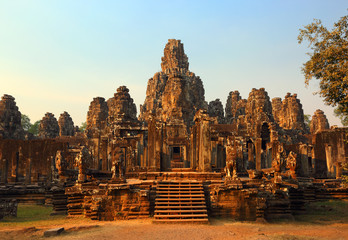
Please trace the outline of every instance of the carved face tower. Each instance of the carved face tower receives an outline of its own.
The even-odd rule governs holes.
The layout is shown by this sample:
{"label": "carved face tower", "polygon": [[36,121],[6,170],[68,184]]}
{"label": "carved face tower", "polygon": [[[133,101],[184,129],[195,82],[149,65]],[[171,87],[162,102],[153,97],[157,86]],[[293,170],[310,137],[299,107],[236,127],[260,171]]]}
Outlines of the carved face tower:
{"label": "carved face tower", "polygon": [[207,109],[207,104],[204,99],[204,89],[201,79],[193,73],[189,71],[188,66],[189,68],[188,58],[184,52],[183,45],[180,40],[170,39],[165,47],[161,65],[162,71],[154,75],[148,82],[146,98],[144,103],[141,107],[140,120],[147,122],[150,114],[154,114],[156,118],[167,123],[174,122],[182,122],[188,126],[192,126],[193,118],[197,110],[202,109]]}

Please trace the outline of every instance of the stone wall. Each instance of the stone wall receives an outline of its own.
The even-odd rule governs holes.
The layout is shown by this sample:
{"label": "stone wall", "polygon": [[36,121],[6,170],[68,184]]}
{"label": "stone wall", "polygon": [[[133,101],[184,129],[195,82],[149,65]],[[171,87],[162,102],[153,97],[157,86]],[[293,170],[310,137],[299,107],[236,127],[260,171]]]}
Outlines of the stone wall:
{"label": "stone wall", "polygon": [[348,140],[348,128],[336,128],[331,130],[325,130],[321,131],[314,135],[312,140],[313,150],[313,159],[315,167],[315,177],[322,178],[331,178],[340,177],[342,170],[342,164],[347,163],[348,149],[347,138]]}
{"label": "stone wall", "polygon": [[8,216],[12,216],[16,217],[17,215],[17,207],[18,205],[16,200],[14,199],[8,199],[10,200],[4,199],[0,199],[0,221],[3,217]]}
{"label": "stone wall", "polygon": [[53,179],[52,166],[54,169],[54,160],[57,150],[67,151],[68,142],[58,142],[54,139],[32,140],[14,140],[7,139],[3,140],[0,140],[0,169],[1,175],[0,182],[6,183],[9,182],[24,182],[28,183],[37,182],[49,182]]}
{"label": "stone wall", "polygon": [[208,208],[210,213],[209,216],[218,217],[222,217],[229,218],[240,221],[255,221],[257,218],[257,189],[246,189],[244,190],[236,189],[230,186],[216,185],[211,184],[209,187],[210,195],[209,204]]}
{"label": "stone wall", "polygon": [[107,185],[103,184],[99,185],[94,183],[76,184],[75,186],[66,188],[66,194],[68,197],[68,215],[83,215],[94,220],[105,220],[110,221],[118,219],[130,219],[149,218],[151,211],[151,206],[150,202],[154,201],[154,194],[150,192],[151,182],[136,185],[113,183],[111,182]]}

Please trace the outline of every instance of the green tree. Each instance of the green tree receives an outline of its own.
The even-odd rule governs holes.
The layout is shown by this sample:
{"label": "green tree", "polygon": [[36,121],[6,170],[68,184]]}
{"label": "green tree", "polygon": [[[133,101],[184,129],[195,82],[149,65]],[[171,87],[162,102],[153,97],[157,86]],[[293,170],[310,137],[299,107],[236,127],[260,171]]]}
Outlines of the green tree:
{"label": "green tree", "polygon": [[339,117],[343,126],[348,126],[348,115],[346,115],[342,114],[341,106],[340,105],[334,110],[334,114],[338,117]]}
{"label": "green tree", "polygon": [[310,24],[301,29],[298,38],[298,42],[301,44],[304,40],[308,40],[311,52],[307,53],[310,58],[303,66],[302,71],[305,76],[305,82],[307,86],[312,78],[318,79],[320,88],[319,95],[324,98],[324,102],[329,105],[336,107],[336,113],[342,120],[347,121],[348,113],[348,78],[347,74],[348,70],[348,16],[343,16],[339,21],[335,23],[332,30],[329,30],[323,26],[320,20],[314,19],[313,23]]}
{"label": "green tree", "polygon": [[29,130],[27,131],[33,134],[35,136],[37,136],[39,131],[40,120],[37,121],[33,124],[31,126]]}
{"label": "green tree", "polygon": [[305,124],[307,129],[309,130],[310,128],[311,116],[308,114],[304,114],[304,122]]}
{"label": "green tree", "polygon": [[21,114],[21,124],[24,130],[27,131],[29,130],[32,125],[30,122],[30,118],[26,115],[25,114]]}
{"label": "green tree", "polygon": [[87,123],[86,122],[82,122],[80,127],[79,128],[80,132],[84,132],[87,126]]}

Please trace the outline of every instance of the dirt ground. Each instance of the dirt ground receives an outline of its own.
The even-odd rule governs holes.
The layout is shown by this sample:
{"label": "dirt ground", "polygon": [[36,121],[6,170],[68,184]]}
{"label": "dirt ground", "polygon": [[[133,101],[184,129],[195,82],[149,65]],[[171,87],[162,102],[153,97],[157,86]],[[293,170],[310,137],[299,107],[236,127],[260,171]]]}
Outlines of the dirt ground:
{"label": "dirt ground", "polygon": [[[186,240],[184,239],[195,240],[250,239],[272,239],[276,240],[309,239],[341,239],[348,240],[348,201],[331,200],[322,202],[314,202],[306,205],[306,214],[296,215],[294,220],[287,222],[285,221],[273,223],[243,222],[234,221],[230,219],[214,218],[210,218],[210,224],[201,225],[197,224],[153,224],[151,219],[104,221],[94,221],[82,216],[76,217],[71,217],[63,215],[51,216],[52,208],[48,206],[28,205],[19,204],[17,217],[6,217],[0,221],[0,240],[15,239],[23,240],[30,239],[56,239],[71,240],[75,239],[90,240],[110,240],[115,239],[128,240]],[[59,236],[47,238],[43,237],[45,231],[50,229],[64,227],[65,231]]]}
{"label": "dirt ground", "polygon": [[74,219],[67,219],[64,223],[34,227],[2,226],[0,230],[0,239],[44,239],[43,234],[44,231],[52,228],[65,227],[65,232],[59,236],[47,238],[50,239],[63,239],[104,240],[120,239],[125,240],[136,240],[141,239],[152,240],[182,240],[186,239],[195,240],[204,240],[241,239],[275,239],[279,240],[302,239],[348,239],[348,223],[320,224],[278,223],[277,224],[263,223],[249,223],[237,222],[221,219],[211,219],[209,225],[187,224],[152,224],[151,219],[141,220],[129,220],[110,222],[98,222],[78,218]]}

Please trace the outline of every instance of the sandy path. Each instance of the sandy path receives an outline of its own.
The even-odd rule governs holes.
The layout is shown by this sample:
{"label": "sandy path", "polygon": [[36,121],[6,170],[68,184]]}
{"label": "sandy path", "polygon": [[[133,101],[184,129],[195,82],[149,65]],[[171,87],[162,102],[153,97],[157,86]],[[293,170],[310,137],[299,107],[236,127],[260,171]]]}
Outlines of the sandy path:
{"label": "sandy path", "polygon": [[[319,225],[291,223],[277,224],[268,224],[250,223],[232,222],[221,220],[213,220],[211,225],[179,224],[152,224],[150,220],[130,220],[132,221],[101,222],[93,222],[99,226],[75,231],[71,228],[73,224],[64,224],[60,226],[67,228],[66,234],[56,237],[52,237],[48,239],[57,239],[70,240],[74,239],[93,240],[110,240],[114,239],[131,240],[136,240],[140,239],[147,240],[186,240],[184,239],[197,240],[248,239],[276,239],[280,240],[303,239],[348,239],[348,223],[341,224]],[[42,239],[43,232],[47,227],[32,232],[30,231],[25,232],[17,229],[0,231],[1,240],[10,239]],[[74,224],[74,226],[91,226],[92,224],[81,223],[83,224]]]}

